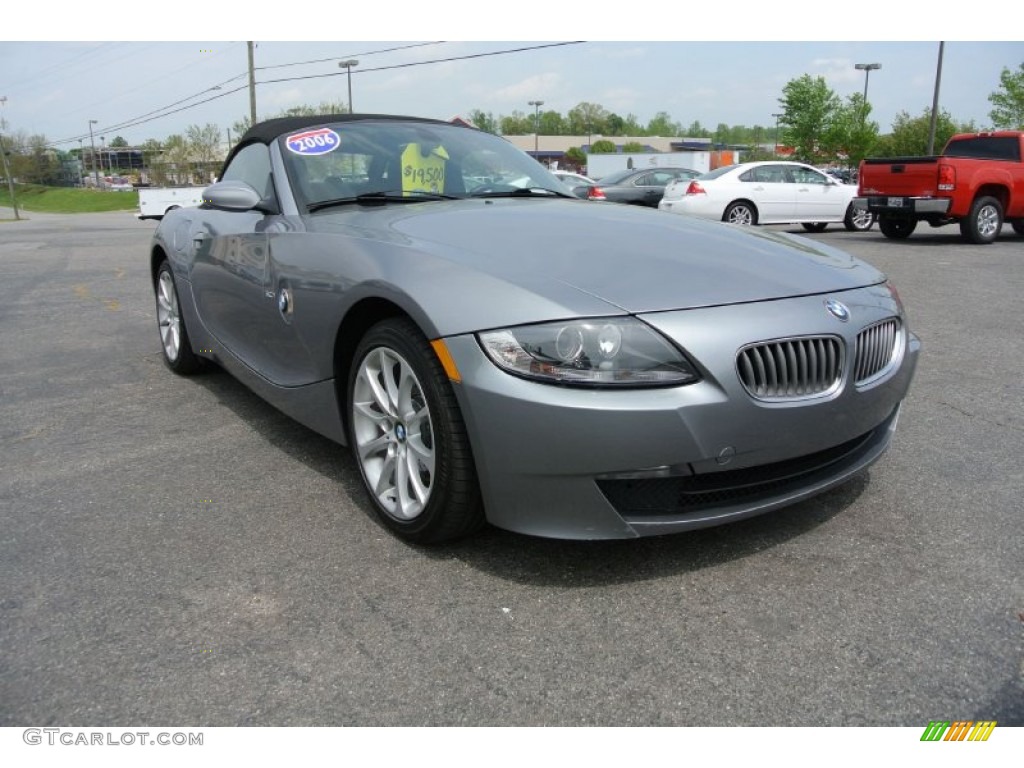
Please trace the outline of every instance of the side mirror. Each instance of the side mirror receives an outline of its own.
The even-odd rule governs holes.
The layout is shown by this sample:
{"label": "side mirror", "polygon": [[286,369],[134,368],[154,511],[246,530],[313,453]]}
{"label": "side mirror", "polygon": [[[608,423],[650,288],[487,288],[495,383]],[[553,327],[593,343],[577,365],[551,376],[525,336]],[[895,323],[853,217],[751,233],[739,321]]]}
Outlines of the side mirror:
{"label": "side mirror", "polygon": [[238,181],[221,181],[213,184],[204,189],[202,196],[203,204],[218,209],[230,211],[248,211],[260,208],[262,198],[256,190],[244,182]]}

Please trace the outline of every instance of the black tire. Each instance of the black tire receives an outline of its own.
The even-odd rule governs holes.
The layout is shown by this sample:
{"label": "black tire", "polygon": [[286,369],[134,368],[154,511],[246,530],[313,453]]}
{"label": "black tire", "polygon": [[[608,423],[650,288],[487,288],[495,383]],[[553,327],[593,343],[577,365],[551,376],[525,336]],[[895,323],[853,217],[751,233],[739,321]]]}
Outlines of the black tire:
{"label": "black tire", "polygon": [[828,225],[827,223],[819,223],[802,223],[802,227],[809,232],[819,233],[825,231]]}
{"label": "black tire", "polygon": [[899,240],[908,238],[916,228],[917,221],[913,219],[903,218],[888,218],[884,217],[879,219],[879,229],[886,238]]}
{"label": "black tire", "polygon": [[175,281],[169,262],[165,259],[158,268],[155,286],[157,321],[161,342],[162,357],[166,365],[174,372],[182,376],[194,374],[202,368],[202,361],[193,352],[181,308]]}
{"label": "black tire", "polygon": [[851,202],[846,212],[843,223],[847,231],[869,231],[875,222],[875,216],[871,214],[865,209],[856,208]]}
{"label": "black tire", "polygon": [[423,544],[444,542],[472,534],[484,524],[483,506],[469,440],[453,388],[435,352],[416,325],[406,319],[392,318],[372,326],[356,347],[348,383],[347,418],[348,436],[363,483],[375,512],[384,525],[404,540]]}
{"label": "black tire", "polygon": [[961,235],[967,240],[975,244],[988,244],[996,240],[1001,230],[1003,221],[1003,209],[1001,204],[995,197],[983,196],[978,198],[973,202],[968,216],[960,221],[960,227]]}
{"label": "black tire", "polygon": [[758,221],[758,213],[756,208],[753,204],[746,201],[733,201],[726,209],[721,220],[728,223],[743,225],[756,225]]}
{"label": "black tire", "polygon": [[1024,236],[1024,221],[1018,220],[1012,222],[1012,227],[1015,232],[1019,235]]}

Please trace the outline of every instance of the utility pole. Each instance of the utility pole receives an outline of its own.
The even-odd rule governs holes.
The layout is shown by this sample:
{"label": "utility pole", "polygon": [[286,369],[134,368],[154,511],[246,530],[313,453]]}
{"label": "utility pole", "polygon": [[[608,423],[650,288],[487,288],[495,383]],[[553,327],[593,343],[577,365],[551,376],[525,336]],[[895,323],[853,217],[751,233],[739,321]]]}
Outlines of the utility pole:
{"label": "utility pole", "polygon": [[[19,210],[17,206],[14,187],[7,160],[6,150],[3,144],[2,135],[0,135],[0,158],[2,158],[3,171],[7,182],[14,214],[16,220],[20,220]],[[0,104],[6,106],[7,96],[0,97]]]}
{"label": "utility pole", "polygon": [[251,124],[257,123],[256,110],[255,79],[254,68],[254,41],[247,41],[248,55],[249,94],[250,106],[250,114]]}
{"label": "utility pole", "polygon": [[940,41],[936,74],[933,99],[930,122],[929,136],[927,150],[926,154],[930,156],[934,150],[939,96],[942,67],[944,45],[944,41]]}

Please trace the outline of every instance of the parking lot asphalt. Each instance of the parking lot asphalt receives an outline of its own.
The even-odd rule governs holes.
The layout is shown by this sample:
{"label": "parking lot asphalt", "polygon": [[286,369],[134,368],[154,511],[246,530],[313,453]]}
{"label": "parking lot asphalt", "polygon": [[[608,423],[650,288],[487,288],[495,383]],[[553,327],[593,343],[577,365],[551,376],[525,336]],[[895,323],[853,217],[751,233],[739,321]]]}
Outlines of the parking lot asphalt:
{"label": "parking lot asphalt", "polygon": [[996,720],[1002,725],[1024,725],[1024,407],[1024,327],[1019,310],[1024,282],[1024,240],[1008,228],[993,246],[966,246],[955,227],[920,231],[903,243],[835,228],[809,237],[844,248],[885,270],[898,288],[925,348],[891,450],[869,473],[840,489],[779,512],[716,529],[641,541],[591,543],[548,541],[492,530],[453,545],[427,549],[400,543],[373,521],[348,452],[289,420],[221,371],[186,379],[173,376],[161,362],[146,255],[154,224],[118,213],[69,216],[28,214],[28,221],[0,223],[0,726],[180,724],[201,725],[924,725],[931,719]]}

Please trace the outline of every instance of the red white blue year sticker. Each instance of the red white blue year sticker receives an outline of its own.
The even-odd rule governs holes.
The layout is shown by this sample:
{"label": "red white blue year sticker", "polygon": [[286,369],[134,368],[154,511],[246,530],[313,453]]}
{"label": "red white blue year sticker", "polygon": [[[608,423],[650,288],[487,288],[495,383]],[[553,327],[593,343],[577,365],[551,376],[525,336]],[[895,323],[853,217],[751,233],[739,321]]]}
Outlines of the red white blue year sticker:
{"label": "red white blue year sticker", "polygon": [[287,149],[296,154],[310,156],[322,155],[334,151],[340,144],[340,138],[337,133],[328,128],[319,128],[290,136],[286,139]]}

